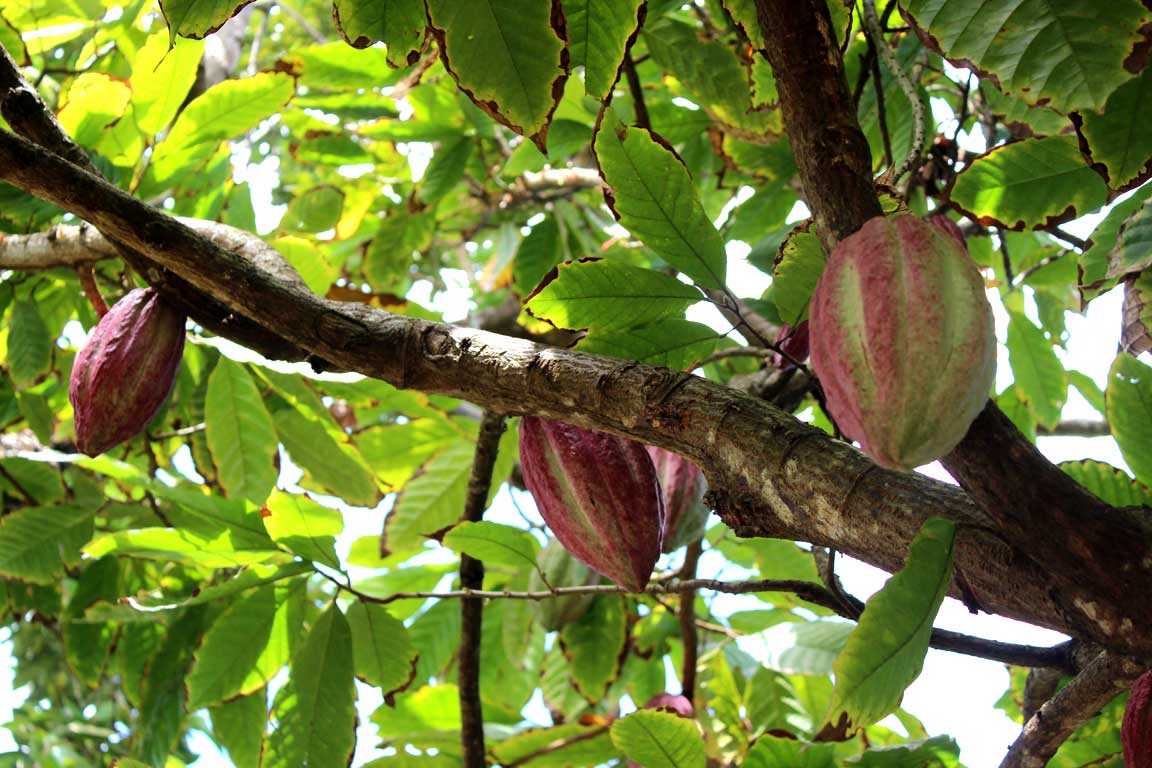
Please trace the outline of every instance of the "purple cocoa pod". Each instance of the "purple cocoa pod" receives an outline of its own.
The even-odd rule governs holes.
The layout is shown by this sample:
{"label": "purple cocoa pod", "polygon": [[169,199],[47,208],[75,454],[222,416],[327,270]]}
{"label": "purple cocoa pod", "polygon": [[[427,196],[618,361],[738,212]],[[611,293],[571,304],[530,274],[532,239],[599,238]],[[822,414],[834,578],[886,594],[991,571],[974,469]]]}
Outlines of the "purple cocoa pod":
{"label": "purple cocoa pod", "polygon": [[786,370],[796,367],[794,361],[803,362],[809,357],[810,345],[809,320],[803,320],[794,328],[786,324],[782,326],[775,341],[780,350],[787,355],[776,352],[772,354],[772,365],[779,370]]}
{"label": "purple cocoa pod", "polygon": [[69,397],[73,406],[76,446],[85,455],[96,456],[141,433],[158,411],[172,389],[182,356],[185,337],[185,317],[162,301],[156,292],[149,288],[132,290],[112,307],[94,328],[87,342],[75,358],[70,380]]}
{"label": "purple cocoa pod", "polygon": [[665,513],[663,532],[663,552],[671,552],[682,546],[695,542],[703,535],[710,511],[702,500],[707,487],[703,474],[694,463],[676,453],[648,445],[647,450],[654,464],[661,488]]}
{"label": "purple cocoa pod", "polygon": [[996,342],[992,312],[981,276],[964,248],[947,232],[912,215],[873,218],[833,249],[811,302],[811,363],[823,388],[829,411],[845,435],[859,442],[863,451],[883,467],[907,470],[942,457],[958,444],[987,401],[995,377]]}
{"label": "purple cocoa pod", "polygon": [[533,416],[525,416],[520,425],[521,465],[525,482],[552,533],[577,560],[632,592],[645,589],[661,550],[664,509],[655,469],[643,445],[634,441]]}
{"label": "purple cocoa pod", "polygon": [[967,250],[966,239],[958,224],[945,214],[933,215],[926,220],[930,223],[951,236]]}
{"label": "purple cocoa pod", "polygon": [[1145,673],[1136,681],[1131,690],[1122,721],[1121,738],[1125,768],[1152,768],[1152,671]]}

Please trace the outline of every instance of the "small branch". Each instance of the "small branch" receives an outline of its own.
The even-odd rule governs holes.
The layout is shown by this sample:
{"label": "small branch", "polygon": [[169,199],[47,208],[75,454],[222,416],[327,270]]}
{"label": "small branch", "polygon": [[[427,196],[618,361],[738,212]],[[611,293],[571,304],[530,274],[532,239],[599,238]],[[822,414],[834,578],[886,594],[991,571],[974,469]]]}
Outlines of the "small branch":
{"label": "small branch", "polygon": [[[458,685],[461,720],[461,740],[465,768],[483,768],[487,765],[483,727],[484,723],[480,690],[480,662],[483,610],[483,602],[478,599],[464,599],[461,604],[462,619],[458,665]],[[481,421],[468,487],[463,520],[479,523],[486,507],[501,435],[504,429],[504,416],[486,409]],[[460,560],[460,582],[463,589],[479,589],[483,587],[484,567],[482,562],[462,553]]]}
{"label": "small branch", "polygon": [[89,263],[76,268],[83,291],[86,297],[98,316],[102,319],[108,312],[108,306],[98,287],[93,268]]}
{"label": "small branch", "polygon": [[1057,692],[1026,723],[1020,736],[1010,749],[999,768],[1043,768],[1056,753],[1061,745],[1085,722],[1096,715],[1103,706],[1128,687],[1146,668],[1130,658],[1102,652],[1088,664],[1063,688]]}
{"label": "small branch", "polygon": [[307,34],[318,44],[324,44],[328,42],[326,36],[312,26],[304,16],[293,7],[279,0],[273,4],[275,4],[287,15],[293,19],[301,28]]}
{"label": "small branch", "polygon": [[1087,250],[1088,244],[1085,240],[1067,232],[1058,226],[1053,226],[1042,231],[1056,238],[1068,243],[1081,251]]}
{"label": "small branch", "polygon": [[[680,594],[680,603],[678,615],[683,645],[683,656],[681,677],[682,695],[690,701],[695,701],[697,664],[699,651],[695,607],[695,602],[697,594],[695,590],[683,590]],[[684,563],[681,572],[685,581],[694,581],[699,559],[702,552],[702,541],[698,540],[687,546]]]}
{"label": "small branch", "polygon": [[642,86],[633,60],[630,53],[625,55],[623,62],[623,70],[632,96],[635,114],[636,125],[647,130],[651,130],[651,122],[644,98]]}
{"label": "small branch", "polygon": [[1109,424],[1102,420],[1087,420],[1062,420],[1052,428],[1038,427],[1038,434],[1044,436],[1061,436],[1096,437],[1109,436],[1111,432]]}
{"label": "small branch", "polygon": [[756,357],[765,359],[771,356],[773,352],[771,349],[758,347],[733,347],[735,348],[722,349],[715,352],[700,362],[699,366],[702,367],[721,360],[737,357]]}
{"label": "small branch", "polygon": [[[885,168],[891,168],[894,162],[889,131],[888,130],[883,81],[879,64],[879,57],[874,54],[870,56],[871,76],[875,94],[878,128],[881,136],[884,154],[883,160]],[[869,47],[875,49],[877,44],[869,37]]]}
{"label": "small branch", "polygon": [[924,106],[914,85],[897,60],[895,55],[885,41],[881,23],[876,11],[875,0],[863,0],[863,25],[869,38],[875,46],[880,57],[894,77],[911,106],[914,121],[913,142],[908,155],[891,176],[893,183],[918,164],[926,139],[926,118]]}
{"label": "small branch", "polygon": [[166,432],[160,433],[150,436],[150,440],[162,440],[191,435],[206,430],[206,423],[202,422],[201,423],[178,429]]}
{"label": "small branch", "polygon": [[397,100],[404,98],[411,89],[420,83],[423,76],[439,58],[439,48],[433,47],[416,62],[411,71],[398,81],[387,93],[388,97]]}
{"label": "small branch", "polygon": [[249,77],[254,76],[258,71],[258,62],[263,41],[270,23],[270,7],[260,8],[263,12],[263,17],[254,35],[251,45],[248,64],[246,70]]}

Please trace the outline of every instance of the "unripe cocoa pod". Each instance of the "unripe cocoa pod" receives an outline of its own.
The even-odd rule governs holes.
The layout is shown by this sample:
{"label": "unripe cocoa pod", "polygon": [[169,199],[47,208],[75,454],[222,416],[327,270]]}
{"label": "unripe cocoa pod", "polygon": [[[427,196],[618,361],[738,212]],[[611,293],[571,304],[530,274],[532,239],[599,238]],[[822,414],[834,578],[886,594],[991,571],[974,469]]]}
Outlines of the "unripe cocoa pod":
{"label": "unripe cocoa pod", "polygon": [[132,290],[112,307],[96,325],[85,345],[76,356],[70,378],[69,397],[73,406],[76,446],[84,455],[95,456],[141,433],[161,407],[171,390],[179,367],[185,341],[185,316],[162,301],[156,292],[149,288]]}
{"label": "unripe cocoa pod", "polygon": [[629,591],[643,591],[661,550],[664,509],[654,466],[642,444],[615,436],[533,416],[525,416],[520,425],[521,466],[526,485],[536,501],[541,515],[563,546],[581,562]]}
{"label": "unripe cocoa pod", "polygon": [[909,469],[942,457],[957,445],[986,404],[995,375],[996,345],[992,313],[980,274],[963,246],[946,231],[911,215],[873,218],[834,249],[813,295],[810,313],[811,363],[821,382],[829,411],[843,433],[860,444],[863,451],[883,467]]}
{"label": "unripe cocoa pod", "polygon": [[1121,736],[1124,764],[1128,768],[1152,768],[1152,670],[1138,678],[1131,690],[1122,721]]}
{"label": "unripe cocoa pod", "polygon": [[647,450],[654,464],[661,489],[665,513],[663,531],[663,551],[668,553],[702,538],[710,511],[702,500],[707,487],[703,474],[694,463],[676,453],[648,445]]}
{"label": "unripe cocoa pod", "polygon": [[[551,539],[537,556],[538,570],[533,570],[529,577],[528,589],[532,592],[546,591],[552,588],[576,586],[591,586],[599,583],[602,577],[572,556],[557,539]],[[543,628],[549,631],[556,631],[580,618],[587,612],[595,598],[594,593],[571,595],[538,601],[534,605],[537,619]]]}

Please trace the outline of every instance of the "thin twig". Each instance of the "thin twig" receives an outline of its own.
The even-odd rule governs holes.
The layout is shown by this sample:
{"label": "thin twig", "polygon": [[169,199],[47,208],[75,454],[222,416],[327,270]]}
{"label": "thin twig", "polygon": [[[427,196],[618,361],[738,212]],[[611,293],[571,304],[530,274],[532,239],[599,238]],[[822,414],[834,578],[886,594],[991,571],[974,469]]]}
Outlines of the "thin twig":
{"label": "thin twig", "polygon": [[750,346],[748,347],[737,347],[718,350],[700,362],[700,367],[725,359],[737,357],[750,357],[769,358],[773,353],[773,349]]}
{"label": "thin twig", "polygon": [[1106,421],[1089,419],[1075,420],[1070,420],[1059,421],[1055,426],[1050,428],[1042,426],[1037,427],[1038,434],[1044,436],[1101,437],[1111,435],[1110,425]]}
{"label": "thin twig", "polygon": [[1043,230],[1048,234],[1056,238],[1068,243],[1081,251],[1087,250],[1088,246],[1088,242],[1083,239],[1072,234],[1057,226],[1053,226]]}
{"label": "thin twig", "polygon": [[[463,599],[461,605],[462,620],[458,664],[458,686],[461,723],[461,740],[465,768],[483,768],[487,765],[480,686],[480,660],[483,611],[483,602],[478,599]],[[482,417],[468,486],[463,519],[472,522],[480,522],[486,507],[501,435],[504,429],[504,416],[487,409]],[[462,553],[460,560],[460,582],[463,589],[479,589],[483,587],[484,567],[482,561]]]}
{"label": "thin twig", "polygon": [[178,429],[160,433],[150,436],[150,440],[161,440],[187,436],[206,430],[206,422],[201,423]]}
{"label": "thin twig", "polygon": [[270,8],[261,8],[263,13],[263,17],[254,35],[251,45],[248,64],[246,70],[248,76],[254,76],[258,71],[258,61],[263,41],[270,23]]}
{"label": "thin twig", "polygon": [[[884,155],[883,160],[885,168],[889,168],[894,164],[890,135],[888,130],[883,78],[881,73],[878,55],[872,55],[870,59],[871,65],[871,77],[874,89],[876,103],[877,123],[882,142]],[[870,48],[875,49],[876,44],[870,37],[868,41]]]}
{"label": "thin twig", "polygon": [[885,41],[881,23],[876,11],[875,0],[863,0],[863,25],[868,36],[875,46],[878,54],[883,60],[910,104],[913,114],[914,123],[913,140],[909,153],[903,162],[893,173],[891,178],[893,183],[918,164],[926,139],[926,118],[924,106],[914,85],[897,60],[895,55]]}
{"label": "thin twig", "polygon": [[1025,725],[1019,738],[1013,743],[999,768],[1043,768],[1073,732],[1116,696],[1131,685],[1146,669],[1143,665],[1130,658],[1102,652],[1090,662],[1063,688],[1053,695]]}
{"label": "thin twig", "polygon": [[[695,607],[695,602],[697,594],[695,590],[683,590],[680,594],[680,603],[678,615],[683,646],[682,673],[681,671],[682,695],[690,701],[695,701],[697,664],[699,651]],[[700,556],[702,552],[702,540],[697,540],[686,547],[685,561],[681,571],[686,582],[694,580]]]}
{"label": "thin twig", "polygon": [[328,42],[326,36],[312,26],[304,16],[293,7],[279,0],[275,4],[287,15],[293,19],[317,44],[324,44]]}
{"label": "thin twig", "polygon": [[108,312],[109,308],[98,287],[93,268],[89,263],[75,267],[84,293],[99,318],[104,317]]}

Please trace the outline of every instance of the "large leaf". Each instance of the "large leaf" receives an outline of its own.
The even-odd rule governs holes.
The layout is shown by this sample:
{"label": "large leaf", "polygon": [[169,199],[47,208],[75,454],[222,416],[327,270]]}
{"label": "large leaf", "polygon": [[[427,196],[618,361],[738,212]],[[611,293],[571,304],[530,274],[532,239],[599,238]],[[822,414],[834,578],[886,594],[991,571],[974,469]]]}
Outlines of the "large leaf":
{"label": "large leaf", "polygon": [[6,366],[13,385],[18,389],[31,385],[47,371],[51,362],[53,340],[43,319],[35,304],[27,300],[18,300],[13,304],[7,330],[7,355]]}
{"label": "large leaf", "polygon": [[356,714],[351,632],[344,616],[333,602],[318,619],[291,663],[288,681],[278,694],[272,711],[278,725],[268,738],[268,747],[262,764],[264,768],[345,768],[350,762],[355,745]]}
{"label": "large leaf", "polygon": [[352,639],[356,677],[380,689],[386,697],[406,688],[414,679],[418,654],[402,622],[392,616],[384,606],[356,601],[350,607],[347,614]]}
{"label": "large leaf", "polygon": [[1067,395],[1067,382],[1063,367],[1053,348],[1040,329],[1024,316],[1011,312],[1007,340],[1010,361],[1017,390],[1021,397],[1027,404],[1039,424],[1053,428],[1059,420],[1062,407]]}
{"label": "large leaf", "polygon": [[187,681],[189,707],[195,709],[259,690],[288,662],[303,627],[305,579],[300,578],[254,589],[238,598],[218,617],[204,636]]}
{"label": "large leaf", "polygon": [[1106,392],[1108,419],[1113,434],[1125,460],[1139,481],[1146,485],[1152,484],[1152,367],[1125,353],[1120,353],[1113,363]]}
{"label": "large leaf", "polygon": [[782,765],[791,768],[834,768],[837,764],[835,758],[834,744],[811,744],[791,738],[767,734],[757,740],[748,753],[743,763],[746,768],[777,768]]}
{"label": "large leaf", "polygon": [[305,471],[305,480],[301,483],[306,487],[318,486],[317,490],[337,496],[354,506],[372,506],[379,500],[380,494],[370,471],[354,446],[345,442],[337,443],[319,419],[311,418],[299,409],[290,407],[277,410],[273,415],[276,431],[293,461]]}
{"label": "large leaf", "polygon": [[644,0],[570,0],[564,3],[570,46],[570,64],[584,67],[585,93],[603,101],[617,80],[628,42],[639,26]]}
{"label": "large leaf", "polygon": [[898,707],[904,691],[920,673],[927,650],[934,619],[951,583],[955,544],[955,523],[941,518],[929,518],[910,546],[905,566],[896,574],[869,600],[857,626],[835,664],[836,688],[827,720],[834,725],[846,718],[850,728],[875,723]]}
{"label": "large leaf", "polygon": [[210,709],[214,736],[219,744],[225,748],[237,768],[260,768],[260,757],[264,748],[265,733],[268,717],[267,692],[262,688],[252,694],[233,699]]}
{"label": "large leaf", "polygon": [[1107,187],[1099,175],[1083,162],[1075,136],[1055,136],[1041,139],[1027,139],[997,148],[977,159],[957,177],[951,199],[971,217],[985,224],[1020,230],[1061,222],[1095,211],[1106,202]]}
{"label": "large leaf", "polygon": [[1136,272],[1141,272],[1152,265],[1152,203],[1146,202],[1124,219],[1118,230],[1114,244],[1108,254],[1108,269],[1106,275],[1108,279],[1121,277]]}
{"label": "large leaf", "polygon": [[535,568],[537,555],[540,550],[540,544],[529,532],[490,521],[471,522],[466,521],[459,524],[446,534],[443,540],[444,545],[454,550],[483,561],[488,565],[501,565],[518,569]]}
{"label": "large leaf", "polygon": [[595,331],[585,338],[579,345],[581,351],[609,355],[679,370],[684,370],[698,364],[715,351],[721,340],[720,334],[710,327],[696,322],[680,319],[668,319],[645,327],[611,331]]}
{"label": "large leaf", "polygon": [[160,4],[173,38],[178,35],[183,37],[202,38],[219,28],[252,0],[163,0]]}
{"label": "large leaf", "polygon": [[260,392],[245,368],[223,358],[209,376],[205,408],[206,437],[222,485],[230,496],[249,499],[257,504],[262,504],[276,483],[277,473],[274,463],[277,446],[275,430]]}
{"label": "large leaf", "polygon": [[121,531],[99,535],[84,547],[84,553],[95,558],[114,553],[143,559],[203,566],[209,568],[233,568],[253,564],[284,561],[287,557],[283,552],[273,549],[239,549],[228,531],[213,537],[207,537],[185,530],[162,528],[144,528]]}
{"label": "large leaf", "polygon": [[203,54],[204,43],[197,40],[176,40],[170,49],[169,35],[162,29],[149,36],[136,54],[129,83],[135,122],[141,131],[151,135],[166,127],[177,114],[196,77],[197,68]]}
{"label": "large leaf", "polygon": [[1059,466],[1081,485],[1106,503],[1116,507],[1145,505],[1152,506],[1152,490],[1135,480],[1123,470],[1100,461],[1085,459],[1086,460],[1062,462]]}
{"label": "large leaf", "polygon": [[703,741],[694,721],[668,712],[653,710],[640,710],[613,723],[611,731],[613,743],[630,759],[648,768],[705,768],[706,758]]}
{"label": "large leaf", "polygon": [[555,277],[545,282],[528,300],[525,308],[536,317],[547,321],[558,328],[612,330],[644,326],[667,318],[682,317],[687,308],[702,299],[699,291],[662,272],[620,264],[607,260],[566,262],[559,266]]}
{"label": "large leaf", "polygon": [[551,116],[561,98],[567,75],[564,34],[558,18],[553,18],[551,4],[530,0],[479,0],[463,3],[452,0],[427,0],[428,15],[432,30],[440,46],[444,64],[462,89],[482,110],[519,133],[532,139],[542,152],[546,152],[546,136]]}
{"label": "large leaf", "polygon": [[1088,112],[1084,114],[1081,132],[1087,142],[1093,161],[1103,163],[1108,173],[1109,185],[1115,189],[1125,189],[1146,179],[1152,168],[1152,134],[1146,129],[1152,119],[1152,71],[1146,68],[1141,75],[1125,83],[1111,95],[1103,112]]}
{"label": "large leaf", "polygon": [[267,501],[264,523],[273,540],[302,557],[338,570],[341,566],[334,549],[335,538],[344,528],[343,517],[339,510],[323,506],[303,495],[285,493],[277,491]]}
{"label": "large leaf", "polygon": [[386,549],[390,552],[406,552],[419,549],[425,539],[459,522],[463,512],[475,443],[470,441],[458,441],[449,444],[445,449],[433,458],[410,480],[386,518],[385,525]]}
{"label": "large leaf", "polygon": [[725,284],[726,257],[724,243],[699,201],[690,175],[677,156],[648,130],[622,125],[610,109],[605,114],[595,136],[594,147],[604,179],[612,190],[605,195],[620,223],[673,266],[703,286],[720,290]]}
{"label": "large leaf", "polygon": [[394,67],[400,67],[414,63],[424,40],[426,19],[422,0],[394,0],[384,3],[373,0],[335,0],[333,7],[333,17],[344,39],[355,48],[365,48],[376,42],[384,42],[387,48],[387,62]]}
{"label": "large leaf", "polygon": [[46,584],[54,582],[63,574],[65,566],[79,563],[81,548],[93,535],[95,509],[64,505],[60,506],[30,507],[16,510],[0,518],[0,574],[28,582]]}
{"label": "large leaf", "polygon": [[1123,65],[1140,39],[1140,28],[1152,18],[1137,0],[1121,0],[1091,7],[1090,13],[1079,0],[1047,0],[1041,4],[1022,0],[906,0],[900,4],[935,41],[946,56],[960,66],[970,64],[996,77],[1005,90],[1034,104],[1046,103],[1061,111],[1104,108],[1109,96],[1129,77]]}
{"label": "large leaf", "polygon": [[825,258],[824,251],[816,235],[805,230],[797,230],[790,235],[783,245],[774,268],[771,295],[781,319],[794,328],[807,317],[809,304],[817,283],[824,270]]}
{"label": "large leaf", "polygon": [[560,633],[560,643],[569,662],[569,669],[572,681],[578,691],[591,703],[598,702],[605,694],[620,670],[627,641],[627,629],[623,598],[619,595],[599,595],[593,602],[587,613],[575,622],[564,627]]}

